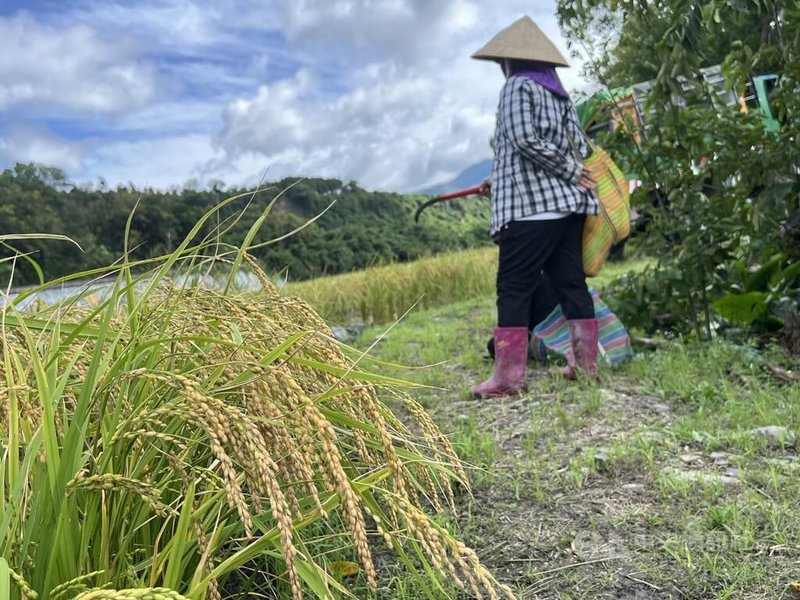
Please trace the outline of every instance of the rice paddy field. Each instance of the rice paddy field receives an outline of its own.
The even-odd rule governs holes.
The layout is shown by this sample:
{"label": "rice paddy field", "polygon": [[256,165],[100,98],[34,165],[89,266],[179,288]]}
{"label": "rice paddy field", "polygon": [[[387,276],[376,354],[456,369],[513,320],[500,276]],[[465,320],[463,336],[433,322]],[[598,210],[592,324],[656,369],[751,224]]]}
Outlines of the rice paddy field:
{"label": "rice paddy field", "polygon": [[[375,267],[361,271],[289,284],[282,290],[285,294],[304,298],[325,319],[332,322],[346,323],[356,321],[372,324],[390,323],[400,318],[410,310],[442,306],[474,298],[490,298],[494,295],[497,263],[497,248],[491,247],[436,256],[408,263]],[[639,259],[631,262],[609,264],[599,276],[590,280],[593,285],[601,287],[626,271],[643,269],[648,259]]]}

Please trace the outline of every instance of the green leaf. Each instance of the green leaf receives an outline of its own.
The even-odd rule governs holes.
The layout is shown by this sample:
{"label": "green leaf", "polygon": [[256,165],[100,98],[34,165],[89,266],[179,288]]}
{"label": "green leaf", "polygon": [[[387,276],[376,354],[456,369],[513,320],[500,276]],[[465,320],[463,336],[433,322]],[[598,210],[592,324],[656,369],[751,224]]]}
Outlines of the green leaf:
{"label": "green leaf", "polygon": [[781,202],[792,192],[794,185],[792,182],[784,182],[782,183],[774,184],[765,189],[759,196],[762,203],[768,203],[766,204]]}
{"label": "green leaf", "polygon": [[360,571],[359,565],[350,561],[333,561],[328,565],[331,573],[340,578],[356,576]]}
{"label": "green leaf", "polygon": [[83,251],[80,245],[68,236],[56,234],[32,233],[28,234],[6,234],[0,235],[0,242],[14,241],[19,240],[53,240],[70,242]]}
{"label": "green leaf", "polygon": [[767,291],[770,280],[780,271],[784,256],[781,254],[777,254],[772,257],[756,271],[748,276],[745,285],[745,292],[763,291]]}
{"label": "green leaf", "polygon": [[0,600],[10,600],[10,570],[5,558],[0,557]]}
{"label": "green leaf", "polygon": [[188,536],[189,529],[192,518],[192,510],[194,502],[195,488],[194,482],[191,482],[186,491],[183,501],[183,505],[177,525],[176,533],[172,538],[171,544],[168,555],[168,564],[166,574],[164,578],[164,585],[171,588],[177,589],[181,582],[181,578],[184,568],[184,553]]}
{"label": "green leaf", "polygon": [[43,285],[45,281],[44,273],[37,261],[30,257],[30,253],[22,252],[15,247],[4,242],[0,242],[0,246],[8,249],[15,255],[1,259],[0,262],[12,261],[16,259],[21,259],[27,262],[35,272],[37,276],[39,284]]}
{"label": "green leaf", "polygon": [[750,292],[742,294],[727,294],[712,304],[713,308],[724,318],[730,321],[738,323],[749,324],[766,313],[768,306],[767,301],[769,297],[769,293],[759,292]]}
{"label": "green leaf", "polygon": [[315,597],[321,600],[327,600],[336,597],[332,594],[331,587],[335,590],[340,598],[355,598],[350,591],[328,576],[321,567],[312,561],[307,561],[300,558],[295,558],[295,565],[299,576],[311,590]]}
{"label": "green leaf", "polygon": [[800,275],[800,260],[791,264],[786,268],[775,275],[770,281],[771,286],[775,289],[782,291],[787,289],[793,285]]}

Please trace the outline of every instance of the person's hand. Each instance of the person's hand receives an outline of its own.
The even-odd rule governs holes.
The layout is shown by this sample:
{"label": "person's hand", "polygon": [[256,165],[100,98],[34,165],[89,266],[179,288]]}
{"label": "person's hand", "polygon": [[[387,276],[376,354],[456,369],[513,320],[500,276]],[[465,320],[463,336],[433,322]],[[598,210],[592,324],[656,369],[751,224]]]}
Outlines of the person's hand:
{"label": "person's hand", "polygon": [[585,165],[582,169],[581,174],[579,180],[577,184],[578,188],[584,191],[595,191],[597,187],[597,184],[592,175],[590,171]]}
{"label": "person's hand", "polygon": [[482,182],[479,187],[479,195],[486,197],[490,197],[491,193],[491,180],[488,178]]}

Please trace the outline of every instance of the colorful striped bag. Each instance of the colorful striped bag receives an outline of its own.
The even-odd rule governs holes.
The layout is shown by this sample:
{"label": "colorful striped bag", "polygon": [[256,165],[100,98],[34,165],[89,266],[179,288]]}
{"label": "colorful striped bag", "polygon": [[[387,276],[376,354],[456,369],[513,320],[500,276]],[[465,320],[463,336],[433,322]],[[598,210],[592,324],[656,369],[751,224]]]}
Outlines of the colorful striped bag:
{"label": "colorful striped bag", "polygon": [[[590,287],[589,289],[594,303],[595,317],[598,321],[599,353],[609,365],[615,365],[632,357],[633,353],[629,336],[623,324],[602,300],[597,291]],[[549,352],[568,358],[572,353],[568,324],[559,304],[548,317],[534,328],[530,344],[531,353],[536,360],[543,361],[547,360]]]}
{"label": "colorful striped bag", "polygon": [[601,270],[613,243],[626,239],[630,233],[630,209],[629,186],[625,177],[605,150],[588,142],[593,151],[588,158],[584,160],[584,166],[588,168],[597,184],[596,194],[599,200],[599,214],[587,216],[584,228],[582,244],[584,273],[589,277],[595,277]]}

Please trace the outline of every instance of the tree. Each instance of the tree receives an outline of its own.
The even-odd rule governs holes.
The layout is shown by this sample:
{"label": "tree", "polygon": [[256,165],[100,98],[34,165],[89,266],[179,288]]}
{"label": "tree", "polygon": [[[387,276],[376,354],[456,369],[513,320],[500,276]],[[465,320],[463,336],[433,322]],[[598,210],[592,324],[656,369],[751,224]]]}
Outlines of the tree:
{"label": "tree", "polygon": [[[590,58],[589,72],[599,83],[611,86],[654,79],[647,101],[647,137],[637,146],[621,132],[605,141],[641,175],[645,190],[656,191],[655,218],[646,244],[658,261],[655,267],[622,283],[618,288],[619,310],[630,322],[652,329],[668,324],[679,331],[693,330],[701,339],[709,337],[716,325],[735,322],[761,330],[776,326],[787,306],[800,302],[800,280],[797,265],[800,255],[797,237],[800,151],[797,139],[800,127],[800,3],[765,0],[589,0],[579,3],[559,0],[559,16],[566,33]],[[775,70],[781,77],[772,100],[783,121],[778,133],[767,133],[758,114],[741,112],[738,106],[723,106],[701,76],[700,68],[720,62],[730,89],[741,93],[751,75]],[[591,35],[606,24],[615,24],[616,34],[607,46],[592,42]],[[640,192],[638,202],[648,203]]]}
{"label": "tree", "polygon": [[[415,224],[412,216],[421,198],[381,192],[370,192],[335,179],[291,178],[260,186],[264,190],[225,207],[207,222],[199,237],[214,236],[227,229],[226,243],[240,245],[257,218],[277,199],[259,233],[256,245],[280,238],[307,223],[334,203],[332,208],[305,230],[280,242],[258,247],[253,251],[267,271],[276,274],[288,269],[292,279],[301,279],[362,268],[376,262],[409,260],[422,255],[490,243],[485,233],[487,205],[475,199],[427,213],[423,223]],[[48,279],[111,264],[125,253],[124,234],[129,217],[128,250],[132,259],[145,259],[169,253],[185,238],[202,216],[226,198],[246,190],[222,190],[221,185],[204,191],[186,188],[164,192],[148,189],[140,191],[121,186],[112,191],[105,186],[96,189],[71,186],[63,172],[39,165],[21,164],[0,174],[0,233],[57,233],[69,236],[85,249],[53,241],[27,241],[12,248],[0,248],[0,259],[19,253],[30,253]],[[35,283],[39,274],[30,264],[18,261],[14,284]],[[11,263],[0,261],[0,274],[8,278]]]}

